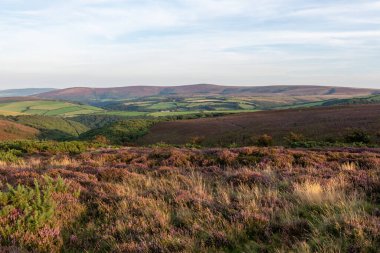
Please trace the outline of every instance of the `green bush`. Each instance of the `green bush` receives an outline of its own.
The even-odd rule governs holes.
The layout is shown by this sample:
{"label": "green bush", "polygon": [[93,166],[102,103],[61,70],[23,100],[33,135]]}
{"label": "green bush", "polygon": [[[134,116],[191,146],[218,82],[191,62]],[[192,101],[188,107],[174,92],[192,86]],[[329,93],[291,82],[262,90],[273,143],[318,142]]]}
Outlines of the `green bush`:
{"label": "green bush", "polygon": [[38,252],[50,252],[54,244],[58,241],[60,234],[59,228],[55,227],[54,220],[54,216],[57,205],[51,196],[55,193],[60,192],[65,193],[69,189],[62,178],[55,180],[45,176],[42,184],[38,183],[36,179],[34,182],[34,187],[30,187],[22,185],[14,187],[8,184],[6,191],[0,191],[0,245],[11,246],[15,245],[19,247]]}
{"label": "green bush", "polygon": [[287,143],[291,145],[291,144],[305,141],[305,137],[302,134],[298,133],[291,132],[285,137],[284,138],[284,139]]}
{"label": "green bush", "polygon": [[149,129],[153,124],[157,122],[157,120],[139,119],[135,119],[131,120],[127,120],[114,123],[108,125],[101,128],[91,130],[81,135],[80,139],[84,140],[88,140],[92,141],[98,136],[103,136],[108,139],[111,143],[116,144],[121,144],[121,145],[130,143],[136,140],[147,133]]}
{"label": "green bush", "polygon": [[364,131],[360,129],[356,129],[352,131],[345,136],[345,141],[349,143],[362,143],[367,144],[371,142],[371,138],[369,134]]}
{"label": "green bush", "polygon": [[[72,154],[79,154],[85,152],[89,148],[95,145],[87,142],[79,141],[56,142],[52,141],[37,141],[26,140],[22,141],[0,142],[0,160],[8,161],[12,161],[16,157],[20,156],[22,154],[32,154],[44,152],[51,154],[63,153]],[[98,146],[102,144],[97,144]]]}
{"label": "green bush", "polygon": [[7,162],[15,162],[19,161],[19,156],[21,156],[21,151],[12,149],[7,151],[1,151],[0,149],[0,161]]}

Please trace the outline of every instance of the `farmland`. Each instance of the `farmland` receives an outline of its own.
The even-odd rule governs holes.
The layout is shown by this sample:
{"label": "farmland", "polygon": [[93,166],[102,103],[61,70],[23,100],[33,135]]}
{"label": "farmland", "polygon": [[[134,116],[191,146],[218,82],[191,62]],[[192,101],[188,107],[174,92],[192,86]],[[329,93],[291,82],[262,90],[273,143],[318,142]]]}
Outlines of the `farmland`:
{"label": "farmland", "polygon": [[350,99],[345,96],[329,96],[283,96],[245,97],[207,96],[185,97],[168,97],[162,96],[127,99],[128,100],[103,100],[90,102],[92,105],[112,111],[117,111],[112,113],[119,113],[123,112],[131,115],[136,114],[147,116],[165,116],[196,113],[203,112],[207,113],[212,112],[232,112],[253,111],[275,109],[282,109],[323,106],[326,103],[332,103],[334,102],[338,104],[341,99]]}
{"label": "farmland", "polygon": [[102,109],[87,105],[75,104],[69,102],[57,101],[38,100],[26,101],[10,101],[12,102],[6,101],[0,101],[0,113],[4,115],[35,115],[58,116],[73,116],[77,115],[84,114],[98,113],[103,111]]}
{"label": "farmland", "polygon": [[[127,118],[149,118],[186,116],[200,114],[207,116],[213,116],[213,114],[226,114],[267,110],[275,110],[350,104],[369,104],[378,103],[378,90],[322,87],[317,86],[313,87],[296,86],[292,87],[283,86],[269,87],[259,87],[233,88],[225,86],[209,85],[190,85],[171,89],[159,87],[139,87],[111,88],[107,90],[90,90],[83,88],[74,88],[63,90],[54,90],[50,92],[34,95],[37,97],[22,97],[0,98],[0,115],[14,116],[19,115],[37,115],[67,117],[72,117],[80,115],[97,114],[119,116]],[[79,99],[87,96],[75,93],[84,91],[103,92],[108,95],[96,96],[90,99]],[[154,94],[148,97],[143,94]],[[53,99],[67,99],[67,101]],[[116,90],[122,93],[115,94]],[[129,93],[126,91],[134,91]],[[81,101],[80,103],[74,101]]]}

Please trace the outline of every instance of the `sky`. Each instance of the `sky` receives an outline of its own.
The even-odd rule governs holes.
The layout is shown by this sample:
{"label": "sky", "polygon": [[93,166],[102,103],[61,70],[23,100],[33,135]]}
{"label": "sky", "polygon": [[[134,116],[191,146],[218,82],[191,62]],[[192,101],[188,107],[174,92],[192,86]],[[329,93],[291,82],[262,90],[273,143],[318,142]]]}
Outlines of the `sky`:
{"label": "sky", "polygon": [[380,1],[358,0],[193,0],[0,0],[0,89],[35,87],[51,87],[60,88],[76,86],[106,87],[136,85],[174,85],[204,83],[228,85],[328,85],[380,88]]}

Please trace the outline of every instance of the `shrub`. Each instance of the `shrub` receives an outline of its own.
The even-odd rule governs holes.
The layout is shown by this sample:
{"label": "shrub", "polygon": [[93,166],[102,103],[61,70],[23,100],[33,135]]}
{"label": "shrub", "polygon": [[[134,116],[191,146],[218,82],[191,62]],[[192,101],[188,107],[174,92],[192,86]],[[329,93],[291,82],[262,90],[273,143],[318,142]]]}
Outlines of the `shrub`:
{"label": "shrub", "polygon": [[264,134],[258,137],[256,142],[258,146],[265,147],[271,146],[273,143],[273,139],[270,135]]}
{"label": "shrub", "polygon": [[359,129],[357,129],[350,132],[351,133],[346,134],[345,139],[346,142],[351,143],[362,143],[366,144],[370,143],[371,139],[370,135],[364,131]]}
{"label": "shrub", "polygon": [[220,151],[219,150],[218,155],[219,161],[221,165],[233,165],[236,161],[239,155],[237,153],[231,152],[231,151],[227,149],[224,149]]}
{"label": "shrub", "polygon": [[285,138],[284,136],[285,141],[289,144],[293,144],[298,142],[302,142],[305,141],[305,137],[302,134],[298,133],[290,132]]}
{"label": "shrub", "polygon": [[193,136],[192,138],[191,136],[190,143],[196,145],[201,145],[202,143],[205,139],[205,137],[203,136]]}
{"label": "shrub", "polygon": [[37,153],[46,152],[52,154],[62,153],[75,154],[79,154],[87,150],[92,145],[88,142],[74,141],[61,142],[47,141],[33,141],[29,140],[27,141],[20,141],[4,142],[0,143],[0,152],[11,152],[17,156],[21,154],[33,154]]}
{"label": "shrub", "polygon": [[153,126],[158,120],[142,119],[130,119],[109,124],[97,129],[93,129],[80,135],[80,140],[93,140],[97,136],[101,135],[106,137],[112,144],[125,145],[132,143],[142,136],[146,134],[151,126]]}
{"label": "shrub", "polygon": [[95,143],[104,144],[106,145],[110,143],[111,142],[107,139],[108,138],[102,135],[98,135],[96,136],[95,137],[93,141]]}
{"label": "shrub", "polygon": [[12,149],[7,151],[1,151],[0,149],[0,161],[7,162],[17,162],[19,161],[19,157],[21,154],[21,152],[17,150]]}
{"label": "shrub", "polygon": [[52,252],[57,246],[61,244],[59,227],[55,226],[54,221],[55,212],[57,204],[53,199],[52,194],[60,192],[66,192],[68,189],[64,181],[59,177],[57,181],[45,176],[43,184],[40,185],[35,178],[34,187],[30,187],[19,185],[15,187],[8,185],[6,191],[0,191],[0,245],[15,245],[30,250],[41,252]]}

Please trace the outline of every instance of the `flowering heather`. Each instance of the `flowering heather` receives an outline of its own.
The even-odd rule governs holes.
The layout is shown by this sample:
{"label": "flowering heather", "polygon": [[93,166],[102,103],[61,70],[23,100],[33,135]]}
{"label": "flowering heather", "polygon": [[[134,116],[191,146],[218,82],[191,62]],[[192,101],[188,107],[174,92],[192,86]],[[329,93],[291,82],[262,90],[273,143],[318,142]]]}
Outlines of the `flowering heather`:
{"label": "flowering heather", "polygon": [[187,148],[144,148],[100,149],[71,155],[47,154],[34,152],[21,158],[17,163],[10,161],[0,163],[0,238],[1,250],[7,252],[221,252],[376,252],[380,247],[380,149],[336,149],[310,150],[275,148],[188,149]]}

